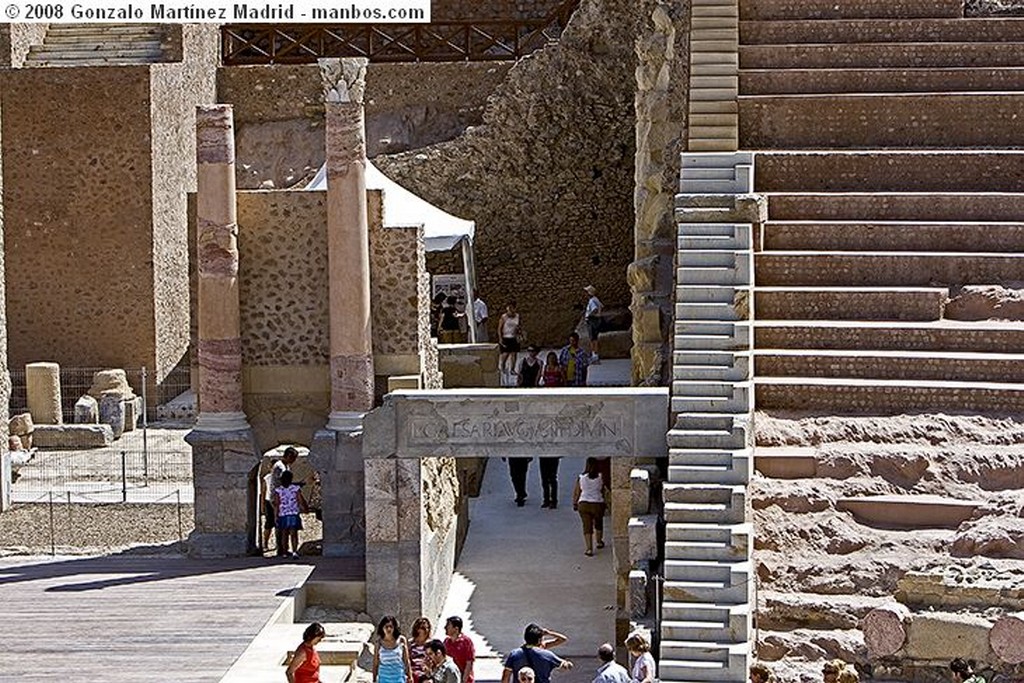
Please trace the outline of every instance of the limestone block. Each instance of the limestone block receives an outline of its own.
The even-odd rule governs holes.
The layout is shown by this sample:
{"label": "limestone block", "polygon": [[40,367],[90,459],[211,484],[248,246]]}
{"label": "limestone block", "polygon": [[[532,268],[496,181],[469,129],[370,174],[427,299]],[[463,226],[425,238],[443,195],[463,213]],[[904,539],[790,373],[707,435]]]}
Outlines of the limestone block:
{"label": "limestone block", "polygon": [[387,377],[387,385],[389,393],[396,390],[403,389],[410,389],[414,390],[421,389],[421,380],[420,375],[397,375]]}
{"label": "limestone block", "polygon": [[74,409],[74,423],[79,424],[97,424],[99,421],[99,405],[96,399],[89,395],[83,395],[76,401]]}
{"label": "limestone block", "polygon": [[641,562],[655,560],[658,555],[657,530],[658,515],[644,515],[630,518],[628,522],[629,548],[629,562],[634,566]]}
{"label": "limestone block", "polygon": [[141,416],[143,407],[141,396],[135,396],[133,397],[124,399],[125,421],[124,431],[133,431],[138,427],[138,423]]}
{"label": "limestone block", "polygon": [[650,292],[656,289],[659,256],[651,256],[632,262],[627,269],[627,281],[630,287],[633,292]]}
{"label": "limestone block", "polygon": [[9,433],[20,436],[27,436],[32,434],[34,429],[34,424],[30,413],[23,413],[13,416],[9,421]]}
{"label": "limestone block", "polygon": [[111,427],[106,424],[88,424],[86,425],[37,425],[33,434],[33,444],[37,447],[43,449],[56,449],[67,450],[104,447],[110,445],[114,439]]}
{"label": "limestone block", "polygon": [[631,514],[635,516],[638,515],[645,515],[649,512],[650,504],[650,475],[648,471],[644,469],[636,468],[630,472],[631,495]]}
{"label": "limestone block", "polygon": [[99,371],[94,374],[93,382],[87,393],[98,400],[102,397],[103,393],[107,391],[117,391],[124,398],[128,398],[135,395],[128,382],[125,370],[121,369],[109,369]]}
{"label": "limestone block", "polygon": [[632,331],[627,329],[601,333],[600,338],[600,347],[601,357],[606,359],[611,358],[617,359],[624,358],[629,358],[631,348],[633,344]]}
{"label": "limestone block", "polygon": [[57,363],[29,363],[25,366],[26,378],[26,387],[28,408],[33,420],[37,424],[49,424],[54,425],[62,423],[60,375],[60,369]]}
{"label": "limestone block", "polygon": [[661,386],[663,369],[665,357],[665,350],[662,342],[652,343],[635,344],[632,349],[633,373],[633,386]]}
{"label": "limestone block", "polygon": [[660,343],[662,339],[661,308],[654,305],[645,305],[641,307],[636,307],[634,311],[633,334],[634,340],[641,342],[655,342]]}
{"label": "limestone block", "polygon": [[629,571],[628,581],[629,583],[629,597],[630,615],[632,619],[640,619],[646,616],[648,607],[648,602],[647,598],[648,592],[648,575],[646,571],[641,569]]}
{"label": "limestone block", "polygon": [[901,649],[906,641],[907,635],[906,629],[911,617],[909,608],[899,603],[893,603],[875,608],[864,617],[861,623],[861,628],[864,634],[865,643],[872,657],[886,657],[894,654]]}
{"label": "limestone block", "polygon": [[984,618],[967,614],[960,614],[935,612],[914,614],[907,630],[907,640],[904,652],[909,659],[943,662],[949,661],[951,652],[965,659],[986,660],[989,655],[989,632],[992,626],[991,622]]}
{"label": "limestone block", "polygon": [[120,438],[124,431],[125,421],[125,415],[123,395],[117,390],[111,390],[103,393],[99,401],[99,422],[110,426],[115,439]]}
{"label": "limestone block", "polygon": [[1015,665],[1024,662],[1024,612],[1004,615],[992,627],[989,637],[990,646],[997,656],[1004,662]]}

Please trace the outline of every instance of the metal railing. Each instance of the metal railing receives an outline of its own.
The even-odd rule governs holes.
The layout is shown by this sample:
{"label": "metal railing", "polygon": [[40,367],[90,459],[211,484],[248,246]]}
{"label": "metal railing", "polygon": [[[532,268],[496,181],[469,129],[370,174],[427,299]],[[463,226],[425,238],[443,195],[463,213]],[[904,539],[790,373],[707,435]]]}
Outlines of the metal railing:
{"label": "metal railing", "polygon": [[374,62],[439,62],[516,60],[559,38],[581,0],[566,0],[542,19],[523,19],[441,22],[426,24],[351,24],[339,25],[305,24],[272,25],[264,24],[228,24],[221,28],[222,60],[224,65],[281,64],[312,63],[321,58],[362,57]]}

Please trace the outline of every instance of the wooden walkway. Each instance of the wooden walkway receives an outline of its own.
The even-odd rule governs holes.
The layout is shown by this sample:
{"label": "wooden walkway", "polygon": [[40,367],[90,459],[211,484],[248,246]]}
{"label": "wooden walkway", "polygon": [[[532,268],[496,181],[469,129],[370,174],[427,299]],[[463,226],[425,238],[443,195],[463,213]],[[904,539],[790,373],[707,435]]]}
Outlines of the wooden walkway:
{"label": "wooden walkway", "polygon": [[[123,682],[172,681],[176,683],[218,681],[265,624],[292,589],[302,584],[314,568],[313,559],[290,561],[250,558],[226,560],[193,560],[176,556],[135,556],[128,554],[82,558],[0,557],[0,680],[38,681],[42,680]],[[362,565],[316,558],[321,565],[316,574],[332,578],[361,578]]]}

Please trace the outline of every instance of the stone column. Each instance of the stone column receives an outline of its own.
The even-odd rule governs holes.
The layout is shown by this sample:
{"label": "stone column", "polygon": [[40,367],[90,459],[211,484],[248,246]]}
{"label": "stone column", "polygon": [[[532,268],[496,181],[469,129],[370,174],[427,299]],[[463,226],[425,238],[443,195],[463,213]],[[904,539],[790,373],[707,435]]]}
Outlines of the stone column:
{"label": "stone column", "polygon": [[197,107],[197,225],[199,416],[195,428],[185,439],[192,446],[195,500],[195,529],[188,542],[192,556],[228,556],[249,553],[255,549],[257,491],[255,475],[260,458],[242,405],[241,358],[233,119],[230,105]]}
{"label": "stone column", "polygon": [[26,380],[26,389],[28,409],[35,424],[54,425],[63,424],[60,373],[59,364],[48,362],[29,363],[25,366]]}
{"label": "stone column", "polygon": [[197,106],[197,225],[199,412],[196,429],[201,431],[224,432],[248,428],[242,406],[240,325],[238,282],[239,255],[237,245],[233,117],[231,105]]}
{"label": "stone column", "polygon": [[331,412],[326,428],[316,433],[310,451],[310,460],[321,474],[324,492],[323,525],[323,555],[361,557],[365,552],[366,535],[362,422],[364,415],[374,407],[374,379],[371,327],[367,198],[365,184],[366,153],[363,105],[366,59],[328,59],[319,61],[325,104],[325,147],[327,183],[327,239],[329,282],[329,324],[331,391]]}
{"label": "stone column", "polygon": [[365,176],[367,162],[363,105],[366,61],[359,59],[321,60],[321,72],[324,82],[326,129],[327,214],[330,326],[331,411],[328,429],[351,430],[359,426],[362,415],[373,408],[374,392],[370,299],[369,236]]}

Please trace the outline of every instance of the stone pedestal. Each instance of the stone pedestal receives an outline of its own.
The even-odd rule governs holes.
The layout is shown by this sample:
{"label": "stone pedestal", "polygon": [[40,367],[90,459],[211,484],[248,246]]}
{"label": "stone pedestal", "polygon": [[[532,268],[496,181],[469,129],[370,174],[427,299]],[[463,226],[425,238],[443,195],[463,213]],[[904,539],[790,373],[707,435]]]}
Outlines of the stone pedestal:
{"label": "stone pedestal", "polygon": [[114,390],[103,392],[99,402],[99,422],[110,426],[113,433],[114,440],[120,438],[124,431],[125,427],[125,416],[124,403],[121,392]]}
{"label": "stone pedestal", "polygon": [[364,471],[362,451],[363,436],[361,430],[344,430],[324,429],[317,432],[310,447],[309,458],[310,464],[320,473],[323,496],[323,555],[334,557],[365,557],[366,532],[364,489]]}
{"label": "stone pedestal", "polygon": [[28,408],[35,424],[62,424],[60,369],[57,363],[40,362],[27,364],[25,368],[26,378],[26,388]]}
{"label": "stone pedestal", "polygon": [[97,424],[99,421],[99,408],[98,401],[90,395],[83,395],[76,401],[75,408],[74,422],[77,424]]}
{"label": "stone pedestal", "polygon": [[192,454],[195,500],[195,529],[189,538],[189,554],[194,557],[220,557],[257,553],[256,530],[258,494],[257,478],[260,459],[252,431],[248,429],[230,432],[210,433],[196,429],[187,435],[186,440],[192,448]]}

